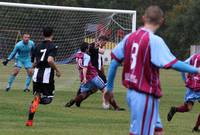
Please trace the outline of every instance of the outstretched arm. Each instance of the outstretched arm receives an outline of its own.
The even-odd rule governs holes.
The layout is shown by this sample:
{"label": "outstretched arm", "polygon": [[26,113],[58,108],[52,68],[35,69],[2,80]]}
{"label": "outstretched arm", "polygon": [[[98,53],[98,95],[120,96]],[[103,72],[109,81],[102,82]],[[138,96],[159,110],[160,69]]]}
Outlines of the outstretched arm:
{"label": "outstretched arm", "polygon": [[178,61],[172,65],[172,68],[176,70],[181,72],[196,73],[200,73],[200,69],[194,67],[181,61]]}
{"label": "outstretched arm", "polygon": [[57,53],[57,48],[59,47],[55,46],[50,50],[50,52],[47,60],[48,62],[52,69],[53,68],[56,72],[56,76],[59,77],[61,76],[61,73],[57,66],[56,67],[55,61],[55,57]]}
{"label": "outstretched arm", "polygon": [[53,57],[51,56],[49,56],[47,61],[48,61],[49,64],[51,68],[55,70],[56,72],[56,76],[58,77],[62,76],[61,75],[60,71],[56,65]]}
{"label": "outstretched arm", "polygon": [[199,69],[192,66],[181,61],[176,59],[176,57],[172,54],[162,38],[161,38],[157,36],[152,36],[151,39],[150,43],[151,47],[151,62],[155,65],[160,68],[164,68],[169,69],[167,68],[172,68],[178,71],[182,72],[195,73],[199,73],[200,71]]}
{"label": "outstretched arm", "polygon": [[119,62],[118,62],[114,59],[112,59],[108,72],[107,77],[108,75],[107,89],[107,91],[112,91],[113,90],[114,82],[114,81],[116,74],[117,69],[120,64]]}
{"label": "outstretched arm", "polygon": [[[186,73],[185,72],[181,72],[181,76],[183,81],[186,82]],[[187,59],[183,62],[190,65],[190,61],[193,56],[194,55],[191,56]],[[182,66],[180,65],[179,65],[180,67]],[[175,64],[175,66],[176,66],[176,65]]]}
{"label": "outstretched arm", "polygon": [[15,47],[7,59],[10,61],[12,58],[13,60],[13,58],[16,54],[18,51],[18,46],[15,46]]}
{"label": "outstretched arm", "polygon": [[18,47],[16,45],[15,47],[7,59],[2,62],[5,67],[11,59],[15,56],[18,51]]}

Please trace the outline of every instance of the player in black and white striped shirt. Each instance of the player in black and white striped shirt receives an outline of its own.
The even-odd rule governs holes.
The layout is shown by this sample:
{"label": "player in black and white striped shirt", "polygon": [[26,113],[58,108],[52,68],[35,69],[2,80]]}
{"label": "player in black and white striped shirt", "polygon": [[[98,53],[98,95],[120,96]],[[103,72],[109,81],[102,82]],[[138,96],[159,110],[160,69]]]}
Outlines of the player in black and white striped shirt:
{"label": "player in black and white striped shirt", "polygon": [[57,47],[52,43],[53,35],[53,29],[50,27],[45,27],[43,30],[44,41],[36,47],[34,51],[32,53],[32,62],[34,62],[34,68],[35,66],[33,77],[33,93],[35,97],[34,98],[30,107],[29,112],[28,121],[26,122],[26,126],[32,126],[34,115],[40,103],[41,104],[45,105],[51,103],[53,99],[55,87],[54,84],[54,72],[55,72],[57,77],[61,77],[59,76],[61,75],[59,70],[55,64],[54,61],[56,55]]}

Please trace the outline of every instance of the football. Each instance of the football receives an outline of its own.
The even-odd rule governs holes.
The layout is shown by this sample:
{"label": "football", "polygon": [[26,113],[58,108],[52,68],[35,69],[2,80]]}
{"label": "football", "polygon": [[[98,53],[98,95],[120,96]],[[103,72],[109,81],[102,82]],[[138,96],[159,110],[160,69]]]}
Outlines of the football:
{"label": "football", "polygon": [[103,102],[102,105],[103,109],[107,109],[106,110],[110,108],[110,104],[105,102]]}

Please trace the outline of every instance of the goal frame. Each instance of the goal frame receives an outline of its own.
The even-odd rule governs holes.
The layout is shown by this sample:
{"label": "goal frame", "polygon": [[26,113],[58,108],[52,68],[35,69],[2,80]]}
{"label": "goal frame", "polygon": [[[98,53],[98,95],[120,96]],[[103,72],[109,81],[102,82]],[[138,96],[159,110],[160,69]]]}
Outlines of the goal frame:
{"label": "goal frame", "polygon": [[[89,8],[77,7],[59,6],[46,5],[32,4],[18,3],[4,2],[0,2],[0,8],[1,6],[10,7],[17,7],[22,8],[37,9],[48,10],[52,10],[69,11],[75,11],[88,12],[105,13],[122,14],[130,14],[132,19],[131,24],[131,26],[130,31],[134,32],[136,29],[136,13],[138,13],[134,10],[124,10],[112,9],[94,8]],[[105,49],[106,52],[104,56],[103,57],[104,61],[106,59],[109,61],[105,61],[104,64],[108,65],[110,63],[111,59],[110,55],[111,51],[110,47]]]}
{"label": "goal frame", "polygon": [[76,11],[97,12],[101,12],[105,13],[103,12],[112,13],[120,13],[135,14],[132,17],[132,31],[135,31],[136,29],[136,11],[134,10],[124,10],[110,9],[94,8],[90,8],[76,7],[60,6],[45,5],[33,4],[16,3],[4,2],[0,2],[0,6],[16,7],[29,8],[41,9],[56,10],[67,10]]}

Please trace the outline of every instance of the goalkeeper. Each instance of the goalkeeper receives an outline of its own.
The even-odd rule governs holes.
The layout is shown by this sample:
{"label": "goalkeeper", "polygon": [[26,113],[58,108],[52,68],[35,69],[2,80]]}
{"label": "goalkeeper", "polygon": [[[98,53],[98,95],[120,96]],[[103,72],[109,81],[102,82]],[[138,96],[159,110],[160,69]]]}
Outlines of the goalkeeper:
{"label": "goalkeeper", "polygon": [[31,57],[30,57],[32,49],[35,47],[34,42],[30,40],[30,34],[24,32],[22,40],[17,43],[7,59],[6,60],[2,62],[5,67],[11,59],[12,60],[15,56],[15,63],[13,71],[8,80],[7,87],[6,86],[6,91],[9,91],[11,88],[13,83],[21,68],[24,66],[27,72],[27,77],[26,79],[24,92],[29,92],[29,86],[31,81],[32,73],[32,68]]}

